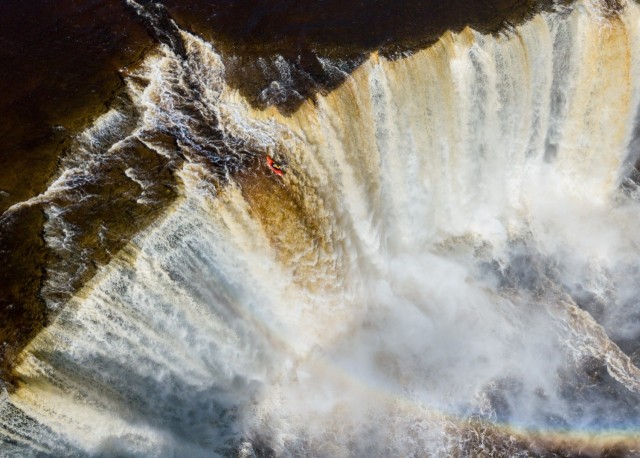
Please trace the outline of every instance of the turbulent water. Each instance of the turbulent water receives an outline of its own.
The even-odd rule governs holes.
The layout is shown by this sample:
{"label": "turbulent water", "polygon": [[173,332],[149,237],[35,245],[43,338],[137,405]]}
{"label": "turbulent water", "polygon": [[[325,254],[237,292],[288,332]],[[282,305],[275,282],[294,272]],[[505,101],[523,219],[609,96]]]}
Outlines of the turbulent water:
{"label": "turbulent water", "polygon": [[[127,75],[127,96],[78,138],[57,179],[44,194],[14,207],[48,202],[45,238],[62,259],[73,255],[77,236],[58,197],[80,206],[99,164],[121,160],[123,173],[140,188],[139,205],[151,204],[158,175],[129,165],[121,151],[138,142],[174,166],[179,197],[155,223],[141,232],[79,292],[67,300],[68,280],[65,269],[48,271],[45,298],[58,317],[26,347],[15,370],[18,386],[0,401],[1,456],[197,456],[226,455],[343,456],[502,455],[561,453],[597,454],[612,449],[630,456],[640,453],[640,305],[640,195],[634,167],[640,148],[640,7],[631,2],[620,12],[608,11],[606,2],[586,1],[543,14],[501,36],[485,36],[470,29],[446,34],[430,48],[392,61],[374,54],[335,91],[306,103],[291,116],[254,109],[225,83],[225,68],[215,46],[179,29]],[[283,179],[270,172],[263,161],[266,153],[289,165]],[[271,99],[294,89],[275,82],[263,96]],[[342,72],[338,63],[325,60],[326,71]],[[280,76],[286,83],[287,65],[283,59]]]}

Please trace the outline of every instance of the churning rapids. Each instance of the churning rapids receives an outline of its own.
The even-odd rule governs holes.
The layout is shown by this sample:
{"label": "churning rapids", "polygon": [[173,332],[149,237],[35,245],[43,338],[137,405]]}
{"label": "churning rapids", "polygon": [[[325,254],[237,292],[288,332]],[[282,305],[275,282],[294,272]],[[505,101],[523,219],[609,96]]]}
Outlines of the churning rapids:
{"label": "churning rapids", "polygon": [[[61,173],[45,193],[23,204],[50,202],[45,237],[62,257],[73,250],[74,228],[54,198],[63,195],[78,206],[87,196],[83,188],[101,162],[119,160],[118,151],[136,141],[176,166],[179,197],[70,300],[59,300],[67,280],[61,272],[48,272],[44,298],[59,315],[23,352],[16,369],[17,389],[3,393],[0,405],[1,456],[160,456],[263,455],[308,456],[527,455],[563,448],[596,454],[610,446],[640,454],[640,282],[640,192],[634,167],[640,151],[640,7],[632,1],[617,13],[606,10],[606,3],[590,0],[540,15],[502,36],[486,36],[469,29],[445,35],[430,48],[393,61],[374,54],[337,89],[306,103],[291,116],[253,108],[225,83],[223,62],[213,45],[180,29],[127,75],[127,95],[80,137],[63,162]],[[142,206],[156,177],[123,164],[124,173],[140,187]],[[267,154],[290,164],[283,179],[271,174],[263,163]],[[291,89],[274,82],[264,97],[275,97]],[[340,62],[325,61],[326,71],[341,72]],[[287,67],[283,60],[280,71],[286,81]]]}

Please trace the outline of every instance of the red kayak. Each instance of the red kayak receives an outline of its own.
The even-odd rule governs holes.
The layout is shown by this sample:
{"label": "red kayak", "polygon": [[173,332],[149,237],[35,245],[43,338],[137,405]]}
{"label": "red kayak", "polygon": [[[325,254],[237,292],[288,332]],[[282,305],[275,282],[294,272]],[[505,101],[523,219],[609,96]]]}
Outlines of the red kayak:
{"label": "red kayak", "polygon": [[277,163],[271,156],[267,155],[266,158],[267,164],[271,171],[279,176],[283,176],[285,172],[284,170],[284,166],[282,165]]}

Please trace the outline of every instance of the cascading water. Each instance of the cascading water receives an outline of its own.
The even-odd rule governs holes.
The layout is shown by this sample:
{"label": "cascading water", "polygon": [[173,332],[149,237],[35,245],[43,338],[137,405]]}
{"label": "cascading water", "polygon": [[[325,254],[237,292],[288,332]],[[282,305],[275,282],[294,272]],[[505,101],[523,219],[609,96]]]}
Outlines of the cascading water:
{"label": "cascading water", "polygon": [[[119,158],[118,151],[137,141],[174,165],[179,197],[159,220],[143,231],[62,308],[57,292],[65,289],[64,274],[48,274],[49,307],[61,310],[55,321],[27,346],[15,371],[19,384],[0,403],[0,435],[6,455],[190,456],[274,454],[292,456],[526,455],[566,448],[596,454],[610,446],[639,454],[640,403],[638,274],[640,267],[640,194],[632,172],[637,158],[640,80],[640,8],[633,2],[614,14],[593,0],[540,15],[502,37],[486,36],[468,29],[444,35],[433,47],[394,61],[373,55],[339,88],[285,117],[273,109],[256,111],[225,84],[223,63],[212,46],[182,31],[180,46],[162,45],[128,76],[128,109],[113,108],[80,139],[58,180],[36,201],[50,201],[46,240],[63,255],[73,241],[73,228],[52,199],[63,192],[82,197],[94,163]],[[262,165],[265,153],[289,162],[288,172],[281,180]],[[127,167],[125,173],[144,191],[154,179]]]}

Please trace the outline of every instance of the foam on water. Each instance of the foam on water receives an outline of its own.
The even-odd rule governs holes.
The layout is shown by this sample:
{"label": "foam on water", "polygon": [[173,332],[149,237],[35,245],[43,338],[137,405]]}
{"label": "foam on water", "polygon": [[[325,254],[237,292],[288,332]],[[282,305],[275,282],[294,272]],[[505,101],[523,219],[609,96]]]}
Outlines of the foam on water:
{"label": "foam on water", "polygon": [[[560,430],[568,434],[548,435],[542,446],[598,451],[617,444],[636,451],[640,412],[638,289],[640,218],[636,184],[629,178],[639,152],[634,142],[640,95],[640,9],[630,2],[621,14],[612,16],[597,2],[579,2],[570,10],[537,16],[505,37],[489,37],[470,30],[446,34],[433,47],[394,62],[374,55],[338,89],[285,118],[275,110],[256,111],[225,85],[223,66],[213,47],[183,32],[185,57],[166,46],[149,57],[129,82],[129,95],[141,115],[133,135],[168,158],[183,157],[179,172],[180,198],[162,218],[138,236],[78,294],[24,352],[16,370],[21,385],[1,403],[0,437],[24,450],[99,455],[253,455],[271,450],[281,455],[350,456],[474,453],[525,454],[537,431]],[[241,168],[266,152],[287,160],[290,170],[282,180],[263,170]],[[180,154],[150,141],[150,132],[173,132]],[[623,431],[612,443],[599,431]],[[215,124],[216,141],[208,136],[205,123]],[[232,155],[217,155],[223,142]]]}

